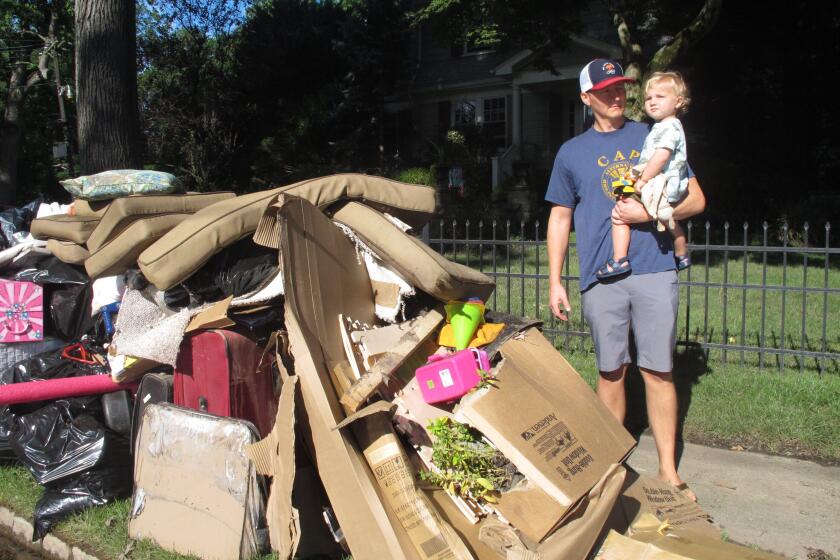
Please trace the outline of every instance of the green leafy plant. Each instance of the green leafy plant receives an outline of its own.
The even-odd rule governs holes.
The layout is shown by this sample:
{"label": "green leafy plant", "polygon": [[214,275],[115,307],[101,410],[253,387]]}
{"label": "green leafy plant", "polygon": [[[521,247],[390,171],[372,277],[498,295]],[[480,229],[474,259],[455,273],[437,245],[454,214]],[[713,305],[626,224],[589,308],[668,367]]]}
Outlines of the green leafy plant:
{"label": "green leafy plant", "polygon": [[474,388],[477,390],[489,387],[497,387],[497,383],[498,381],[491,371],[486,370],[479,368],[477,372],[480,378],[478,385]]}
{"label": "green leafy plant", "polygon": [[428,168],[416,167],[401,170],[396,173],[394,178],[398,181],[406,183],[430,186],[434,185],[432,176],[430,171]]}
{"label": "green leafy plant", "polygon": [[428,424],[428,430],[434,438],[432,461],[438,470],[420,472],[421,479],[460,496],[495,503],[500,490],[505,484],[508,478],[507,472],[501,467],[506,461],[500,453],[485,442],[467,425],[454,421],[447,417],[441,417]]}

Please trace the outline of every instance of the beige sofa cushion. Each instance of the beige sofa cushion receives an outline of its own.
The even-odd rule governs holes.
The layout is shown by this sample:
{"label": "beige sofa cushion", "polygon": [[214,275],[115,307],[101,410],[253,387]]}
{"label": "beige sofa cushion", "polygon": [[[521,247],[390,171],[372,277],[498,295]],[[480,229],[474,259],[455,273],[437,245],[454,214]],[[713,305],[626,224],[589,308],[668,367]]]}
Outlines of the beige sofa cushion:
{"label": "beige sofa cushion", "polygon": [[81,199],[76,199],[73,204],[73,209],[71,213],[77,216],[84,216],[89,217],[93,216],[101,218],[109,208],[111,201],[89,201]]}
{"label": "beige sofa cushion", "polygon": [[347,226],[387,264],[402,275],[408,283],[442,301],[461,300],[470,297],[478,297],[485,301],[489,298],[495,287],[493,279],[482,273],[466,266],[448,260],[417,238],[405,233],[380,212],[363,204],[353,202],[349,202],[333,211],[333,220]]}
{"label": "beige sofa cushion", "polygon": [[91,234],[87,242],[88,249],[92,252],[98,251],[108,240],[117,235],[131,225],[134,221],[152,216],[171,214],[192,214],[203,208],[224,200],[234,198],[236,193],[230,192],[218,192],[214,193],[191,193],[187,194],[131,196],[114,199],[103,215],[99,224]]}
{"label": "beige sofa cushion", "polygon": [[137,258],[141,252],[185,219],[190,214],[165,214],[163,215],[147,217],[134,220],[120,233],[112,237],[88,257],[84,262],[85,269],[91,278],[96,278],[120,274],[129,269],[137,266]]}
{"label": "beige sofa cushion", "polygon": [[190,216],[140,255],[138,263],[146,278],[159,289],[166,290],[188,278],[215,254],[244,237],[254,233],[266,208],[282,193],[297,196],[322,209],[340,200],[361,200],[391,213],[410,224],[418,226],[427,222],[435,211],[435,189],[388,180],[384,178],[357,174],[338,174],[330,176],[307,180],[270,190],[244,195],[212,205]]}
{"label": "beige sofa cushion", "polygon": [[85,260],[90,256],[89,251],[83,246],[72,242],[53,239],[47,240],[47,248],[56,258],[65,263],[77,265],[83,265]]}
{"label": "beige sofa cushion", "polygon": [[30,233],[37,239],[55,239],[72,242],[80,245],[84,245],[101,220],[96,216],[73,216],[62,214],[33,219],[30,226]]}

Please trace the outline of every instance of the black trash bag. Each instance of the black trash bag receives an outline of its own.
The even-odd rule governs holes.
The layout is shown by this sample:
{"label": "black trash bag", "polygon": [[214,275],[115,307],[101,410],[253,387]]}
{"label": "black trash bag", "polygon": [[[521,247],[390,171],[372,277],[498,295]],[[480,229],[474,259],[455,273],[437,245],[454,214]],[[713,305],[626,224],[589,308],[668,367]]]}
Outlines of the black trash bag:
{"label": "black trash bag", "polygon": [[[60,348],[32,356],[15,364],[0,372],[0,385],[26,382],[43,379],[54,379],[84,375],[91,375],[105,373],[109,371],[108,367],[100,364],[88,364],[61,357],[68,345],[64,345]],[[39,409],[48,403],[42,402],[23,403],[7,406],[0,406],[0,461],[16,461],[17,457],[12,450],[10,441],[18,426],[16,419],[18,415],[27,414]],[[81,342],[88,352],[96,352],[104,355],[104,350],[97,346]]]}
{"label": "black trash bag", "polygon": [[11,447],[18,459],[31,473],[36,481],[43,485],[99,467],[125,464],[129,459],[129,447],[125,438],[106,428],[101,420],[101,400],[99,395],[58,400],[30,413],[17,416],[17,427],[10,440]]}
{"label": "black trash bag", "polygon": [[45,287],[45,304],[50,311],[45,318],[45,331],[49,334],[65,340],[75,340],[92,330],[95,321],[90,312],[93,298],[92,281],[83,268],[65,263],[54,257],[48,257],[39,262],[38,267],[19,270],[13,280],[34,282]]}
{"label": "black trash bag", "polygon": [[203,267],[183,283],[199,302],[209,302],[218,301],[229,296],[239,296],[253,291],[277,271],[279,260],[277,250],[258,245],[246,237],[213,256]]}
{"label": "black trash bag", "polygon": [[28,232],[32,219],[36,216],[38,208],[43,201],[40,197],[21,207],[7,209],[0,212],[0,249],[12,247],[18,243],[14,234],[21,232]]}
{"label": "black trash bag", "polygon": [[132,493],[133,478],[131,464],[91,470],[48,485],[36,505],[33,517],[33,542],[42,539],[56,523],[72,515],[91,507],[104,505],[113,501],[130,497]]}
{"label": "black trash bag", "polygon": [[269,307],[255,311],[229,309],[228,316],[234,323],[252,339],[256,341],[261,346],[265,344],[272,333],[283,328],[284,320],[284,309],[282,303],[274,302],[266,303]]}

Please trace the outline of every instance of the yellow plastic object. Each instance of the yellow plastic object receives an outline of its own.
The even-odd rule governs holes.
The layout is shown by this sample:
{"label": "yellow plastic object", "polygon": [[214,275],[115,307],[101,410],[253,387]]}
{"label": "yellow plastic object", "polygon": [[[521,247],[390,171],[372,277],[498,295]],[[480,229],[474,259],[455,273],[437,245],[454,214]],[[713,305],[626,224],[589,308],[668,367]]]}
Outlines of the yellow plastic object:
{"label": "yellow plastic object", "polygon": [[[487,345],[494,341],[505,327],[505,323],[485,323],[480,325],[471,341],[468,344],[467,348],[476,348]],[[442,328],[438,337],[438,343],[440,346],[455,347],[455,339],[452,326],[446,323]]]}

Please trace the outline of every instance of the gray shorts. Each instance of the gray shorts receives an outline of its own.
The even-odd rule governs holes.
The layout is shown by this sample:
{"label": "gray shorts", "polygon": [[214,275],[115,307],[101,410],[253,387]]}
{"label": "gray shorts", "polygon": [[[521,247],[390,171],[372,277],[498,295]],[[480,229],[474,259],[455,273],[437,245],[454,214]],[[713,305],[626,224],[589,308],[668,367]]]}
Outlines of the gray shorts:
{"label": "gray shorts", "polygon": [[582,309],[593,336],[599,370],[607,372],[616,370],[624,364],[630,363],[629,332],[632,327],[637,349],[637,365],[641,368],[658,372],[672,372],[679,296],[676,271],[630,275],[608,283],[597,283],[582,294]]}

